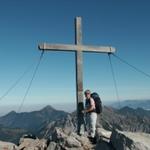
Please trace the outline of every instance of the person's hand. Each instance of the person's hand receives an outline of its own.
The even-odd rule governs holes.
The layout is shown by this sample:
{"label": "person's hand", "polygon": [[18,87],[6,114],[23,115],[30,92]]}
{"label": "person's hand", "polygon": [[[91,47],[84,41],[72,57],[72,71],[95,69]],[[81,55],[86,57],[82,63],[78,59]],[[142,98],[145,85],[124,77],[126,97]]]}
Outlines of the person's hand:
{"label": "person's hand", "polygon": [[86,113],[86,110],[82,110],[82,113]]}

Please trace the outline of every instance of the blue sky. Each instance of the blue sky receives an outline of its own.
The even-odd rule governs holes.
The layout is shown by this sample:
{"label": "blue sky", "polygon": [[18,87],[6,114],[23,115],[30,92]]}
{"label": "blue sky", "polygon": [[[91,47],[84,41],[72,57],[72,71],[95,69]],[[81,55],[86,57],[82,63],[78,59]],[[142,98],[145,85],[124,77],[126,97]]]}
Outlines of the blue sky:
{"label": "blue sky", "polygon": [[[0,95],[2,95],[24,71],[28,66],[32,65],[32,69],[16,87],[9,94],[4,100],[0,102],[1,106],[6,105],[18,105],[20,104],[32,75],[33,70],[40,54],[37,48],[38,43],[46,42],[53,43],[74,43],[74,18],[77,16],[81,16],[83,21],[83,43],[90,45],[114,46],[117,50],[116,54],[146,72],[150,74],[149,64],[150,50],[149,40],[150,42],[150,8],[149,10],[150,0],[123,0],[51,0],[1,0],[0,3],[0,68]],[[25,105],[36,104],[60,104],[75,103],[76,98],[75,87],[75,56],[73,52],[46,52],[30,91],[25,102]],[[104,102],[116,100],[115,92],[107,54],[88,53],[84,53],[84,89],[88,88],[99,93]],[[134,71],[114,58],[112,58],[119,91],[120,100],[129,99],[145,99],[150,98],[149,92],[150,86],[150,79]]]}

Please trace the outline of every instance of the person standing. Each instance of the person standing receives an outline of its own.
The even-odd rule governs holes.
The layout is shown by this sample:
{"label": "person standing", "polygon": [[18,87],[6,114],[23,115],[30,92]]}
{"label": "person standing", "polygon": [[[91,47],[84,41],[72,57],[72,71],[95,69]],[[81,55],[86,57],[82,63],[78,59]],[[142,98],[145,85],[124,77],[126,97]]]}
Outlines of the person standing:
{"label": "person standing", "polygon": [[83,113],[87,114],[86,115],[86,127],[88,131],[89,136],[89,140],[90,138],[91,142],[94,142],[95,140],[96,127],[97,117],[95,102],[93,98],[91,96],[91,92],[90,90],[86,90],[84,93],[85,95],[85,99],[86,97],[85,102],[85,110],[84,108]]}

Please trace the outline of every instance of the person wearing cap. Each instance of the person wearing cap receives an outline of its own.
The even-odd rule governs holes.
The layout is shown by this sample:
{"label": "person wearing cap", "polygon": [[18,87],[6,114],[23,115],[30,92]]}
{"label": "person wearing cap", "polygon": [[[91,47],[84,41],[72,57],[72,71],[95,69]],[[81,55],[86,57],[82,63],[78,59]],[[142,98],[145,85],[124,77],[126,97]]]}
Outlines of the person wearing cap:
{"label": "person wearing cap", "polygon": [[85,102],[85,110],[84,108],[83,113],[86,113],[86,125],[89,135],[90,140],[93,142],[95,141],[96,124],[97,119],[97,115],[96,111],[95,102],[93,98],[91,96],[91,92],[90,90],[86,90],[84,93],[85,95],[85,99],[86,97]]}

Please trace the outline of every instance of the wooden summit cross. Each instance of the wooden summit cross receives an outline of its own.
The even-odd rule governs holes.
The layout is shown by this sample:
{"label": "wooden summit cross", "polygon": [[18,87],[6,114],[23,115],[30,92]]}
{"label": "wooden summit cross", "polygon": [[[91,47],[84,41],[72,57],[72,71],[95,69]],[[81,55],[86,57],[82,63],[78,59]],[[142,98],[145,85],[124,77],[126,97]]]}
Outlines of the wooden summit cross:
{"label": "wooden summit cross", "polygon": [[82,67],[83,63],[83,59],[82,57],[83,51],[86,52],[91,52],[108,53],[114,53],[116,48],[110,47],[94,46],[82,45],[82,18],[80,17],[76,17],[75,20],[75,44],[45,44],[47,43],[41,44],[39,46],[39,50],[56,51],[74,51],[76,56],[76,85],[77,103],[77,116],[78,124],[77,122],[78,128],[78,134],[84,134],[85,125],[84,122],[84,115],[82,112],[83,108],[84,110],[83,95],[83,72]]}

